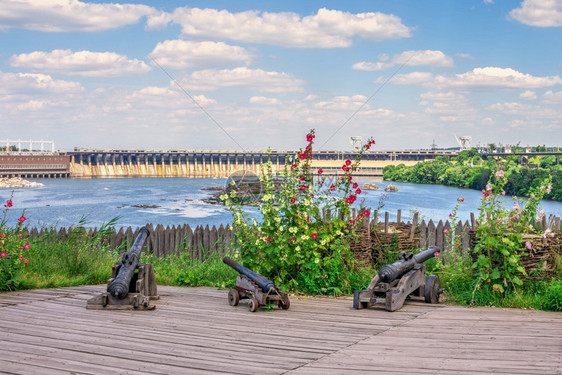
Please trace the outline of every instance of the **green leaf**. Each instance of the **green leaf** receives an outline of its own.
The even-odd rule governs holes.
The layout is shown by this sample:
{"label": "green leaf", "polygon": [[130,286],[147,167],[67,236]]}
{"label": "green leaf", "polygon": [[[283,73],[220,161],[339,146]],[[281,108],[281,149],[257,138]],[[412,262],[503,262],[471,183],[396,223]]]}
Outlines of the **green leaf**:
{"label": "green leaf", "polygon": [[496,279],[500,278],[500,273],[498,269],[496,268],[494,268],[491,274],[491,278],[495,280]]}
{"label": "green leaf", "polygon": [[521,279],[516,276],[514,276],[512,280],[513,280],[514,283],[520,286],[524,284],[523,283]]}

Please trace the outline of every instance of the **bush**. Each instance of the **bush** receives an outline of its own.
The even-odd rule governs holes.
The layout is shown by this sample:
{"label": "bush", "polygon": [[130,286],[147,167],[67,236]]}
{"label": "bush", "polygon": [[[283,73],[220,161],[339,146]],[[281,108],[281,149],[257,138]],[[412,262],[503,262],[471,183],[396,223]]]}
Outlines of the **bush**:
{"label": "bush", "polygon": [[356,219],[350,217],[351,207],[360,195],[361,190],[351,174],[358,168],[363,152],[371,147],[374,141],[370,140],[362,149],[355,160],[346,160],[342,166],[342,176],[333,181],[324,177],[322,169],[312,170],[311,164],[315,134],[313,130],[307,136],[307,146],[285,165],[284,171],[278,176],[273,174],[270,161],[263,165],[260,178],[265,188],[259,207],[261,219],[250,219],[236,199],[236,191],[220,196],[232,212],[235,241],[243,265],[263,275],[286,289],[315,294],[338,294],[349,293],[356,287],[353,283],[357,269],[349,243],[356,239],[356,229],[364,217],[370,215],[370,211],[361,206]]}
{"label": "bush", "polygon": [[14,228],[7,226],[7,219],[9,212],[13,205],[12,199],[8,199],[4,205],[2,221],[0,221],[0,291],[14,290],[18,288],[20,283],[19,273],[21,269],[29,264],[29,260],[27,254],[31,246],[22,235],[23,224],[26,220],[25,211],[23,212]]}

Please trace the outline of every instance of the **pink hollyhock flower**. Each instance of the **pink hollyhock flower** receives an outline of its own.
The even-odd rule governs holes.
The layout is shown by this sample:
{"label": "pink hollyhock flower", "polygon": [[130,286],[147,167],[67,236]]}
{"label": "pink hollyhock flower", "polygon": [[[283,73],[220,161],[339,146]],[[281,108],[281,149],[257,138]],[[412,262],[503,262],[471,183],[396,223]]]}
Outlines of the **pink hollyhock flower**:
{"label": "pink hollyhock flower", "polygon": [[20,261],[24,261],[24,257],[22,255],[19,259]]}
{"label": "pink hollyhock flower", "polygon": [[25,248],[26,250],[30,249],[30,244],[28,243],[25,244]]}
{"label": "pink hollyhock flower", "polygon": [[27,258],[25,261],[26,266],[27,265],[29,264],[29,260]]}
{"label": "pink hollyhock flower", "polygon": [[3,251],[1,252],[0,253],[0,257],[5,258],[7,255],[8,254],[4,251]]}
{"label": "pink hollyhock flower", "polygon": [[440,252],[435,252],[434,255],[436,257],[440,257]]}
{"label": "pink hollyhock flower", "polygon": [[316,240],[318,236],[317,233],[313,233],[311,236],[312,239],[315,240]]}
{"label": "pink hollyhock flower", "polygon": [[449,230],[448,229],[444,229],[444,233],[445,235],[449,234]]}
{"label": "pink hollyhock flower", "polygon": [[289,238],[291,239],[288,241],[293,242],[295,241],[295,238]]}
{"label": "pink hollyhock flower", "polygon": [[504,175],[504,171],[502,170],[495,172],[496,177],[503,177]]}
{"label": "pink hollyhock flower", "polygon": [[520,208],[519,204],[517,203],[515,203],[512,208],[514,209],[512,210],[519,210]]}
{"label": "pink hollyhock flower", "polygon": [[530,241],[526,241],[525,244],[527,249],[530,250],[532,249],[532,243]]}

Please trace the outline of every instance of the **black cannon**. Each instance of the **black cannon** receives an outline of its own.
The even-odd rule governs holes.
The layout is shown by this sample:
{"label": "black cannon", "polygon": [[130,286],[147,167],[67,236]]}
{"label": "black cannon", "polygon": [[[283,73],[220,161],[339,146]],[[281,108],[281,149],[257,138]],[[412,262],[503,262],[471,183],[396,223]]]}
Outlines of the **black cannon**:
{"label": "black cannon", "polygon": [[107,284],[107,292],[92,298],[87,303],[87,308],[92,309],[145,309],[150,310],[156,307],[150,304],[150,300],[160,299],[157,293],[157,288],[152,264],[138,262],[141,254],[142,249],[149,235],[149,231],[146,227],[142,227],[139,232],[129,252],[123,254],[120,262],[115,263],[112,269],[112,275]]}
{"label": "black cannon", "polygon": [[422,263],[435,256],[441,249],[435,246],[416,254],[402,252],[399,256],[399,260],[391,264],[382,266],[377,274],[365,290],[356,290],[354,293],[353,308],[358,309],[370,307],[376,304],[384,304],[387,311],[394,311],[401,308],[408,296],[424,297],[426,303],[438,303],[440,294],[443,293],[438,276],[432,274],[425,278],[426,266]]}
{"label": "black cannon", "polygon": [[290,305],[288,294],[284,292],[271,281],[259,274],[247,268],[242,266],[230,258],[226,256],[222,261],[240,274],[237,278],[235,288],[230,290],[228,294],[228,301],[231,306],[237,306],[241,299],[249,299],[248,307],[251,312],[255,312],[261,306],[276,305],[284,309],[289,309]]}

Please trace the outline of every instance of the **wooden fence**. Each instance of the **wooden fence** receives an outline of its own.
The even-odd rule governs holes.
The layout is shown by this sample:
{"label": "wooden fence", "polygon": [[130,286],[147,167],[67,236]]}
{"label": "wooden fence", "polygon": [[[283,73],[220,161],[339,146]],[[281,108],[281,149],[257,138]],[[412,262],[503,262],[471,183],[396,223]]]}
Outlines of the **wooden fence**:
{"label": "wooden fence", "polygon": [[[451,246],[447,233],[452,234],[452,223],[448,221],[440,221],[436,223],[432,220],[419,222],[417,212],[411,221],[402,222],[401,210],[397,210],[395,223],[389,220],[390,212],[379,213],[375,211],[369,216],[370,220],[363,220],[363,225],[359,228],[360,240],[353,246],[355,252],[361,257],[363,251],[365,260],[374,256],[371,250],[391,245],[401,249],[424,249],[435,245],[441,247],[443,252],[447,252]],[[158,226],[146,225],[150,233],[144,250],[157,256],[187,253],[194,259],[203,260],[209,256],[215,254],[223,255],[231,249],[233,236],[230,226],[198,226],[193,229],[187,224],[179,226]],[[126,252],[132,244],[140,229],[128,227],[113,231],[104,238],[112,249],[121,249]],[[477,224],[474,214],[471,214],[471,220],[463,222],[459,221],[456,226],[455,236],[462,241],[462,252],[468,251],[474,247],[474,234]],[[72,229],[62,228],[58,230],[34,228],[28,231],[28,235],[33,236],[48,234],[63,239],[70,235]],[[536,225],[541,225],[543,230],[549,228],[554,232],[560,232],[560,218],[551,216]],[[86,231],[90,235],[97,234],[97,229]]]}

